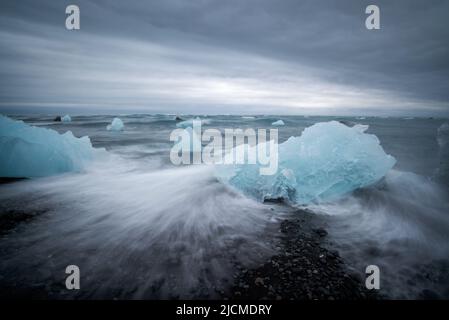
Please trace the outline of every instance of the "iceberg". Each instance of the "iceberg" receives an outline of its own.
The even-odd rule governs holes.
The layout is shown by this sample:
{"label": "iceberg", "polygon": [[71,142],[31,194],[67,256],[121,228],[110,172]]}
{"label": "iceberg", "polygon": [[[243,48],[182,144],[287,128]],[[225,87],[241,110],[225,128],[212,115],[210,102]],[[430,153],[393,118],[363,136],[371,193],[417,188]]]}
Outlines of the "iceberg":
{"label": "iceberg", "polygon": [[273,126],[282,126],[286,124],[282,121],[284,120],[278,120],[272,123]]}
{"label": "iceberg", "polygon": [[[278,171],[273,175],[259,175],[259,164],[225,165],[216,165],[216,176],[221,181],[260,201],[275,200],[282,200],[288,203],[302,205],[336,200],[359,188],[365,187],[373,184],[380,180],[394,165],[397,161],[393,157],[385,153],[378,139],[375,135],[365,133],[369,126],[364,125],[357,125],[349,127],[336,121],[331,121],[316,124],[305,129],[300,137],[292,137],[279,145],[278,164]],[[236,152],[243,149],[237,147]]]}
{"label": "iceberg", "polygon": [[124,130],[124,126],[123,121],[119,118],[115,117],[117,118],[114,118],[110,125],[107,125],[107,130],[112,131],[120,131]]}
{"label": "iceberg", "polygon": [[183,129],[194,126],[193,125],[193,121],[200,121],[201,123],[201,125],[209,124],[210,122],[210,120],[206,119],[201,119],[198,117],[196,117],[196,118],[183,121],[176,124],[177,127],[180,128],[185,128]]}
{"label": "iceberg", "polygon": [[76,138],[70,131],[62,134],[50,129],[35,127],[26,124],[22,121],[15,121],[7,117],[0,115],[0,177],[39,177],[74,171],[81,171],[84,167],[93,157],[94,148],[92,146],[89,137]]}
{"label": "iceberg", "polygon": [[71,122],[71,117],[68,115],[66,115],[62,117],[61,120],[63,122]]}

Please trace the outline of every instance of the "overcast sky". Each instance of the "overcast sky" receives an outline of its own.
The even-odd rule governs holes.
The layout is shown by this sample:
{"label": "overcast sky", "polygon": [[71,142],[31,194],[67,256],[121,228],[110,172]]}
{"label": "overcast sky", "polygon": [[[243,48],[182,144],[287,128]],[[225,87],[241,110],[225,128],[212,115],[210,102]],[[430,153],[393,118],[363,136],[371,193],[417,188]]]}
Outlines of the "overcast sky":
{"label": "overcast sky", "polygon": [[[67,107],[88,110],[98,109],[137,110],[152,112],[214,114],[218,113],[327,114],[386,114],[391,113],[437,115],[449,115],[449,0],[389,1],[340,0],[336,1],[300,0],[163,0],[158,1],[86,0],[59,1],[53,0],[0,0],[0,108],[35,107]],[[76,3],[81,9],[81,29],[76,31],[65,30],[65,6]],[[379,5],[381,12],[381,30],[365,29],[365,7],[370,4]]]}

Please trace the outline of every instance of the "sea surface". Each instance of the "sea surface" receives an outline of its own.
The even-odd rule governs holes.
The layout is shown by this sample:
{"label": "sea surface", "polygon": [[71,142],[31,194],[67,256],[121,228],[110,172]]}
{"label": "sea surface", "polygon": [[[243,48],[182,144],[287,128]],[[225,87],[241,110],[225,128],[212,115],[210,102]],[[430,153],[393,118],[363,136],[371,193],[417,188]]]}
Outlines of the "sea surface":
{"label": "sea surface", "polygon": [[[219,182],[215,177],[211,166],[201,165],[175,166],[170,162],[169,153],[173,143],[168,140],[177,123],[174,115],[136,115],[105,115],[73,116],[70,123],[53,122],[54,115],[10,116],[32,125],[49,128],[62,133],[71,130],[76,137],[89,136],[93,147],[108,151],[82,172],[28,180],[0,185],[0,208],[20,213],[38,212],[34,218],[0,237],[0,283],[3,287],[52,298],[215,298],[232,283],[236,265],[255,266],[269,258],[275,251],[277,240],[277,224],[296,209],[285,205],[260,203]],[[364,279],[366,266],[374,264],[381,269],[381,294],[389,298],[421,298],[432,297],[449,298],[449,197],[447,181],[440,176],[438,171],[448,160],[437,138],[438,130],[448,119],[418,118],[268,116],[198,116],[206,120],[202,129],[213,128],[273,128],[272,122],[282,119],[286,125],[278,127],[280,143],[292,136],[300,136],[303,129],[316,123],[336,120],[351,125],[357,123],[369,125],[368,133],[376,135],[385,151],[397,159],[395,167],[378,183],[332,203],[317,203],[301,207],[315,213],[326,223],[329,234],[329,246],[339,251],[350,268]],[[79,266],[82,276],[80,291],[67,291],[64,286],[65,267],[72,264]],[[123,119],[125,131],[117,132],[105,130],[115,116]],[[184,119],[190,119],[198,115],[180,115]]]}

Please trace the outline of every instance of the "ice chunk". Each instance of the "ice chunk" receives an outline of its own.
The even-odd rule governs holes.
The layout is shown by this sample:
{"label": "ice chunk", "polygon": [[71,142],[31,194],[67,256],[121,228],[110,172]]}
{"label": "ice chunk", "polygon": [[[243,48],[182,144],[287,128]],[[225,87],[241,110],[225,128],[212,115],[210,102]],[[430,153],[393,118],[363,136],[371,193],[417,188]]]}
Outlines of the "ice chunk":
{"label": "ice chunk", "polygon": [[192,127],[193,125],[193,121],[200,121],[201,123],[201,125],[209,124],[210,122],[210,120],[208,119],[201,119],[198,117],[196,117],[196,118],[183,121],[176,124],[177,127],[181,128],[185,128]]}
{"label": "ice chunk", "polygon": [[277,173],[273,175],[259,175],[259,164],[253,165],[249,164],[228,166],[224,165],[216,166],[216,175],[222,181],[261,201],[280,198],[295,204],[304,204],[329,201],[337,199],[357,189],[373,184],[382,178],[394,165],[396,161],[393,157],[385,153],[378,139],[375,135],[365,133],[368,126],[358,125],[348,127],[336,121],[318,123],[305,129],[300,137],[291,137],[279,146],[279,161]]}
{"label": "ice chunk", "polygon": [[272,123],[273,126],[282,126],[286,124],[282,121],[284,120],[278,120]]}
{"label": "ice chunk", "polygon": [[62,122],[71,122],[71,117],[68,115],[64,115],[61,119]]}
{"label": "ice chunk", "polygon": [[107,130],[112,131],[120,131],[124,130],[124,125],[121,119],[116,117],[117,118],[114,118],[110,125],[107,125]]}
{"label": "ice chunk", "polygon": [[45,176],[72,171],[80,171],[88,161],[93,158],[93,150],[89,137],[77,138],[69,131],[64,134],[60,134],[54,130],[30,126],[21,121],[15,121],[7,117],[0,115],[0,177],[38,177]]}

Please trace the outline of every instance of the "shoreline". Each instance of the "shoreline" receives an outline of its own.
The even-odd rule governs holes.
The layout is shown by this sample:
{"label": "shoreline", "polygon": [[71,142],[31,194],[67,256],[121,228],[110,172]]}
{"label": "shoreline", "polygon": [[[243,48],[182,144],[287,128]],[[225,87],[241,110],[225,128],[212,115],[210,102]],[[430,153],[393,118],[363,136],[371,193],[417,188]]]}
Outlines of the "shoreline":
{"label": "shoreline", "polygon": [[336,250],[329,249],[326,245],[327,232],[319,222],[317,217],[313,213],[302,210],[298,210],[280,223],[279,230],[281,240],[277,248],[277,253],[261,265],[255,268],[247,269],[237,265],[238,271],[234,276],[234,282],[229,295],[223,295],[223,299],[252,300],[366,300],[381,299],[380,295],[365,288],[363,280],[357,275],[350,271]]}
{"label": "shoreline", "polygon": [[[336,250],[332,250],[327,243],[327,232],[322,220],[314,213],[304,210],[296,210],[282,218],[278,226],[275,254],[257,266],[247,269],[240,265],[236,265],[229,286],[218,294],[218,299],[231,300],[312,300],[316,299],[325,300],[354,300],[377,299],[382,298],[376,293],[365,289],[362,279],[350,271]],[[7,237],[18,229],[30,223],[36,218],[45,214],[47,210],[37,210],[30,212],[0,206],[0,237]],[[15,288],[3,287],[11,293],[10,299],[20,299],[26,297],[35,297],[46,299],[47,295],[46,289],[40,288],[27,288],[20,285]],[[0,297],[6,297],[2,292]]]}

